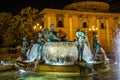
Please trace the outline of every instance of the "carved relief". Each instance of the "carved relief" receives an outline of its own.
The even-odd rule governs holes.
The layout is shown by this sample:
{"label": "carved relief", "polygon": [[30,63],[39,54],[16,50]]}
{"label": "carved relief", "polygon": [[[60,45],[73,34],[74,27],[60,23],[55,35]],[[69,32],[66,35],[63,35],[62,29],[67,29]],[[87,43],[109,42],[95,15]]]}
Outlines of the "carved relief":
{"label": "carved relief", "polygon": [[62,14],[58,14],[56,15],[57,27],[64,27],[64,15]]}
{"label": "carved relief", "polygon": [[88,25],[91,17],[90,15],[80,15],[79,17],[78,15],[80,28],[88,28],[90,26]]}
{"label": "carved relief", "polygon": [[99,23],[100,29],[106,29],[106,17],[104,16],[102,16],[97,19],[99,19]]}

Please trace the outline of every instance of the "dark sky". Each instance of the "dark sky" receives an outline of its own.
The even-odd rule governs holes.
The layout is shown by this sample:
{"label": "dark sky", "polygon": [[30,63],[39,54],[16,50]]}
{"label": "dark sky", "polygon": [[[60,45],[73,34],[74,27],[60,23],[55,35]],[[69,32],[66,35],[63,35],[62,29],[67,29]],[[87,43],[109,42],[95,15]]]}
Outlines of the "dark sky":
{"label": "dark sky", "polygon": [[[45,8],[56,8],[61,9],[67,4],[69,4],[73,2],[73,0],[0,0],[0,12],[10,12],[14,14],[14,13],[18,13],[21,9],[31,6],[33,8],[35,8],[41,10]],[[120,0],[111,0],[114,2],[120,2]],[[103,1],[105,0],[100,0]]]}
{"label": "dark sky", "polygon": [[35,8],[41,10],[45,8],[56,8],[61,9],[67,4],[72,3],[73,0],[0,0],[0,12],[6,12],[19,13],[17,12],[24,8],[31,6],[33,8]]}

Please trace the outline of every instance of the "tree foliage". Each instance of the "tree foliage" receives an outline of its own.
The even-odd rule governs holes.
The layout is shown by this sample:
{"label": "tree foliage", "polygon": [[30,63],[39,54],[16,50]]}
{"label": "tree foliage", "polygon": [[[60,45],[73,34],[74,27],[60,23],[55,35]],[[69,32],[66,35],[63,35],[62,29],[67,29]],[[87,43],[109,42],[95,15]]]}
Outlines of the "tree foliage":
{"label": "tree foliage", "polygon": [[23,24],[20,24],[20,30],[22,30],[21,34],[22,32],[22,35],[29,37],[32,36],[33,32],[33,26],[36,22],[36,20],[38,16],[39,11],[40,10],[36,9],[30,7],[28,7],[26,8],[21,10],[20,14],[21,18],[21,23]]}
{"label": "tree foliage", "polygon": [[29,37],[27,38],[32,37],[33,37],[33,29],[32,29],[34,24],[35,24],[36,21],[38,16],[39,11],[40,10],[36,9],[29,7],[28,7],[26,8],[21,10],[19,14],[14,16],[10,13],[5,13],[7,12],[3,13],[0,13],[0,38],[2,38],[3,44],[5,46],[11,46],[15,45],[13,46],[21,45],[21,42],[23,37]]}
{"label": "tree foliage", "polygon": [[[0,13],[0,38],[2,39],[0,39],[3,44],[5,45],[4,40],[5,42],[7,35],[5,38],[5,35],[8,30],[11,26],[11,21],[12,17],[13,17],[11,13],[3,12],[4,13]],[[1,45],[2,45],[2,44],[1,43]]]}

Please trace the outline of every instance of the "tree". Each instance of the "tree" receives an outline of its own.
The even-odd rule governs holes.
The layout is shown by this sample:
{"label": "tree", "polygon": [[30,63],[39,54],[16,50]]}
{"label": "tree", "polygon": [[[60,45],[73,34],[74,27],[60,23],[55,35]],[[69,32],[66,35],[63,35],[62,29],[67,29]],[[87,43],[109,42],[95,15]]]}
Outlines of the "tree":
{"label": "tree", "polygon": [[[5,37],[5,34],[7,31],[11,26],[10,22],[11,24],[11,20],[13,16],[11,13],[3,12],[4,13],[0,13],[0,35],[1,41],[3,44],[4,46],[6,43],[4,43],[5,38],[4,40]],[[0,45],[1,47],[2,45],[2,44]]]}
{"label": "tree", "polygon": [[33,38],[33,30],[32,28],[36,21],[38,16],[39,10],[29,7],[26,8],[21,10],[19,14],[14,16],[10,13],[1,13],[0,16],[0,37],[2,37],[3,41],[3,45],[7,47],[10,46],[14,46],[14,47],[18,45],[21,45],[22,38],[24,37]]}
{"label": "tree", "polygon": [[33,38],[33,25],[35,24],[38,17],[39,10],[34,8],[28,7],[24,9],[23,8],[20,12],[20,17],[21,17],[20,21],[21,20],[19,25],[19,29],[21,32],[21,34],[24,38],[24,36],[28,37]]}

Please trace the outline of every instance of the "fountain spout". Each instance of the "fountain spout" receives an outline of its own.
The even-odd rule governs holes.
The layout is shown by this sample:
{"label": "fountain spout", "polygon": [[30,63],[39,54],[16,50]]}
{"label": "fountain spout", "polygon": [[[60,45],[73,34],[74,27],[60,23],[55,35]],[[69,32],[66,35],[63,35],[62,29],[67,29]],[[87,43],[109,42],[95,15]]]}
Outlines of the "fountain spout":
{"label": "fountain spout", "polygon": [[105,60],[109,60],[109,59],[106,54],[104,49],[101,47],[100,46],[100,51],[101,51]]}

